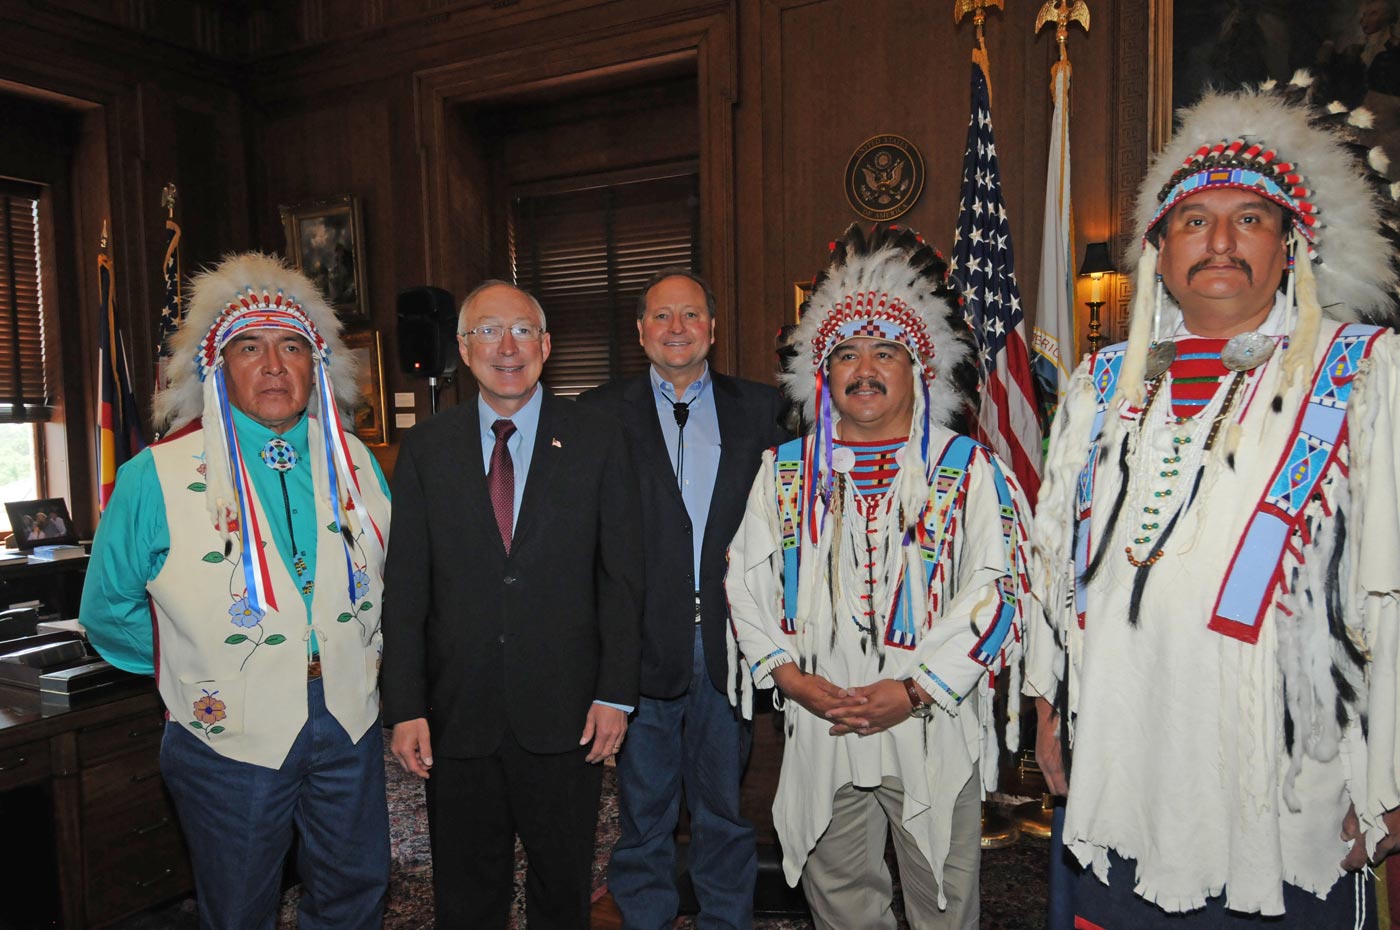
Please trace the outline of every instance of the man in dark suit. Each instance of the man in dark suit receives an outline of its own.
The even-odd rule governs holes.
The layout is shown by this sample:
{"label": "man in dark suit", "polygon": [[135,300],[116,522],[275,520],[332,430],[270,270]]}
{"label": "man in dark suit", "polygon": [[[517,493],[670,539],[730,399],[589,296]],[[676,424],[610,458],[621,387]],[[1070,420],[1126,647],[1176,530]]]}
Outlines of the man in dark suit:
{"label": "man in dark suit", "polygon": [[666,269],[651,278],[638,301],[639,340],[652,364],[648,373],[588,392],[579,399],[607,410],[623,421],[638,472],[646,562],[640,701],[619,766],[621,837],[612,851],[608,884],[628,930],[669,929],[678,911],[673,838],[683,789],[690,813],[691,836],[689,872],[701,908],[698,927],[708,930],[751,927],[756,864],[754,829],[741,815],[739,784],[750,746],[750,732],[733,711],[726,697],[726,626],[730,620],[723,588],[727,547],[737,527],[763,450],[787,438],[778,425],[782,400],[774,388],[713,373],[705,360],[714,339],[715,303],[707,284],[687,270]]}
{"label": "man in dark suit", "polygon": [[392,480],[396,518],[387,558],[382,686],[385,721],[393,725],[392,752],[406,770],[426,779],[438,927],[447,930],[505,928],[511,905],[515,835],[528,852],[527,911],[531,929],[579,930],[588,926],[594,837],[601,782],[600,761],[620,748],[637,695],[642,557],[634,477],[621,427],[610,417],[548,394],[537,382],[551,346],[542,310],[532,296],[504,282],[487,282],[470,294],[461,308],[458,346],[480,389],[477,401],[449,409],[406,434]]}

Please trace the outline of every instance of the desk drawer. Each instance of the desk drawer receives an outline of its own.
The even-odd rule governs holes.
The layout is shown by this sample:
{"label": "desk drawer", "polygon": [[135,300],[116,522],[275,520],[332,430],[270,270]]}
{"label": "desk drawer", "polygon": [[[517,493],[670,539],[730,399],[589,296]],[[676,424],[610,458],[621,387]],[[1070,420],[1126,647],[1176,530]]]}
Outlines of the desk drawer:
{"label": "desk drawer", "polygon": [[135,785],[121,800],[101,805],[85,804],[83,814],[83,845],[88,854],[98,863],[131,855],[133,850],[166,833],[180,834],[178,819],[161,780],[157,778]]}
{"label": "desk drawer", "polygon": [[162,711],[153,710],[142,714],[117,720],[100,726],[83,729],[78,732],[77,741],[80,765],[86,767],[123,753],[140,750],[152,754],[158,753],[164,729],[164,716]]}
{"label": "desk drawer", "polygon": [[50,754],[48,742],[41,740],[0,749],[0,792],[25,785],[41,782],[49,777],[51,770]]}
{"label": "desk drawer", "polygon": [[168,827],[162,827],[138,837],[130,837],[131,841],[118,850],[107,845],[105,852],[90,846],[85,852],[85,875],[84,902],[88,923],[95,925],[108,923],[188,891],[192,878],[182,839],[177,825],[172,822]]}
{"label": "desk drawer", "polygon": [[85,885],[84,894],[88,923],[104,924],[189,890],[192,876],[178,820],[159,776],[131,783],[128,769],[114,763],[103,766],[109,776],[96,804],[85,794],[82,820]]}
{"label": "desk drawer", "polygon": [[118,756],[110,761],[83,769],[81,773],[81,798],[85,817],[94,812],[104,813],[128,803],[134,793],[147,789],[152,785],[160,786],[159,758],[157,752],[149,751]]}

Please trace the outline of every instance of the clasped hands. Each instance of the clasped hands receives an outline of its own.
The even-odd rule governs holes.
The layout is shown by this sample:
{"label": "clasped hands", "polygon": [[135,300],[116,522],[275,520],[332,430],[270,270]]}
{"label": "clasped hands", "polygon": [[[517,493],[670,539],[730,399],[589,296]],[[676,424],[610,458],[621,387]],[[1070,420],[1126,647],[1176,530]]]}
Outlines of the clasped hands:
{"label": "clasped hands", "polygon": [[787,663],[776,668],[772,674],[775,683],[786,698],[793,700],[815,716],[832,721],[831,735],[856,734],[860,736],[869,736],[885,731],[911,716],[912,705],[903,683],[892,679],[882,679],[865,686],[840,688],[820,675],[802,672],[794,663]]}

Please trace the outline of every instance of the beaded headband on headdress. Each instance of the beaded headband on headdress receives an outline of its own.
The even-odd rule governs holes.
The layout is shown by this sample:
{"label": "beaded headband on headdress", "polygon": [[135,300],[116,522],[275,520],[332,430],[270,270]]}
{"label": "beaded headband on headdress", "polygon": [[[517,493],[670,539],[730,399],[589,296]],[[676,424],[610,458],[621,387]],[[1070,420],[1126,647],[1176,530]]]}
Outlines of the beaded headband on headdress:
{"label": "beaded headband on headdress", "polygon": [[1261,143],[1250,144],[1246,139],[1204,144],[1184,162],[1158,194],[1160,205],[1149,222],[1145,234],[1149,236],[1169,211],[1184,199],[1205,190],[1226,188],[1246,190],[1274,202],[1294,216],[1298,228],[1311,246],[1316,240],[1317,206],[1308,199],[1312,193],[1306,186],[1297,166],[1287,161],[1278,160],[1276,152]]}
{"label": "beaded headband on headdress", "polygon": [[254,286],[249,285],[228,304],[220,316],[209,329],[201,343],[195,361],[201,382],[220,364],[222,351],[232,338],[240,332],[253,329],[279,329],[296,333],[306,338],[323,363],[331,360],[327,343],[294,296],[287,296],[279,289],[274,296],[264,287],[260,293]]}
{"label": "beaded headband on headdress", "polygon": [[812,364],[819,367],[835,347],[848,339],[859,337],[875,338],[899,343],[909,350],[914,360],[922,368],[926,359],[933,359],[935,348],[922,318],[901,299],[884,292],[869,291],[864,293],[848,294],[841,305],[832,308],[821,322],[812,341]]}

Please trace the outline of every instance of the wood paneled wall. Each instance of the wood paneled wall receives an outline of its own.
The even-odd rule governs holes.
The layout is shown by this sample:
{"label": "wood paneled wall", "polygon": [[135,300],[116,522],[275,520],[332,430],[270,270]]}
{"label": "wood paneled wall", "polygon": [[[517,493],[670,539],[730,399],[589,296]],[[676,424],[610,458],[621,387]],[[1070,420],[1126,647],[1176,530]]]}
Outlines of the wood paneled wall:
{"label": "wood paneled wall", "polygon": [[[969,106],[971,22],[955,28],[950,0],[249,0],[245,3],[71,0],[37,8],[31,4],[0,0],[0,80],[65,95],[100,109],[107,178],[84,177],[80,212],[112,214],[132,346],[147,344],[159,298],[160,185],[174,176],[185,190],[185,233],[200,261],[231,248],[283,249],[277,205],[345,193],[359,196],[364,209],[368,289],[374,325],[383,332],[387,391],[415,391],[419,418],[428,415],[426,388],[396,371],[393,300],[401,287],[428,283],[463,294],[504,252],[492,211],[492,184],[500,181],[475,114],[519,100],[566,102],[611,87],[689,77],[696,89],[694,145],[700,156],[703,270],[715,284],[722,305],[715,361],[725,370],[760,379],[772,378],[774,333],[792,314],[792,286],[822,267],[828,242],[855,218],[844,198],[841,173],[853,148],[877,132],[902,133],[922,150],[930,175],[921,200],[901,221],[950,249]],[[1131,239],[1121,225],[1146,160],[1150,0],[1091,0],[1093,30],[1071,32],[1076,242]],[[1006,12],[990,12],[987,27],[998,150],[1023,297],[1034,313],[1050,117],[1049,68],[1056,54],[1052,30],[1032,34],[1038,0],[1008,0]],[[91,224],[81,227],[80,266],[89,269]],[[1120,278],[1118,300],[1107,308],[1110,335],[1128,282]],[[135,353],[143,394],[151,375]]]}
{"label": "wood paneled wall", "polygon": [[62,384],[64,447],[50,449],[63,474],[51,475],[51,492],[67,495],[79,531],[91,534],[96,522],[95,480],[97,253],[102,223],[108,223],[116,272],[115,300],[141,408],[147,412],[153,383],[157,316],[164,292],[160,272],[165,233],[159,192],[166,182],[175,181],[182,191],[186,271],[249,242],[246,158],[236,67],[229,63],[246,28],[217,2],[71,0],[43,4],[0,1],[0,131],[12,146],[55,119],[72,131],[37,169],[16,156],[9,169],[52,185],[55,220],[54,262],[59,341],[52,372]]}

